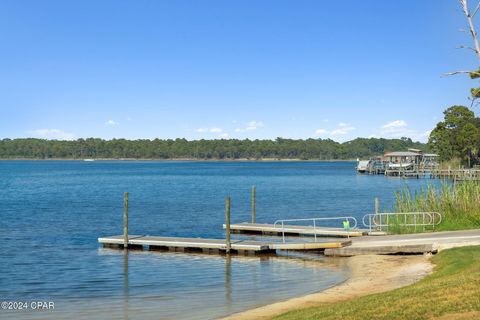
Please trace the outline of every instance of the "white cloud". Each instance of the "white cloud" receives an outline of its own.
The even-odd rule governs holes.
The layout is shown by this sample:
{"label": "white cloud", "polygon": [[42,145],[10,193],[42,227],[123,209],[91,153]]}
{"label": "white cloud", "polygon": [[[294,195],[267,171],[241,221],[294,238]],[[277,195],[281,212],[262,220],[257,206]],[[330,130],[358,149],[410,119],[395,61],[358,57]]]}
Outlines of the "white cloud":
{"label": "white cloud", "polygon": [[259,128],[262,128],[264,126],[263,122],[259,121],[251,121],[250,123],[249,121],[247,128],[246,126],[246,130],[255,130]]}
{"label": "white cloud", "polygon": [[317,129],[315,132],[315,134],[320,135],[327,134],[328,132],[328,130],[320,128],[321,129]]}
{"label": "white cloud", "polygon": [[113,120],[109,120],[105,122],[106,125],[110,125],[112,126],[119,125],[119,123]]}
{"label": "white cloud", "polygon": [[218,136],[218,137],[222,139],[228,139],[229,138],[229,134],[227,133],[223,133]]}
{"label": "white cloud", "polygon": [[384,130],[398,130],[399,128],[403,128],[408,126],[408,124],[403,120],[396,120],[383,125],[382,128]]}
{"label": "white cloud", "polygon": [[428,140],[428,139],[430,135],[432,130],[427,130],[423,132],[418,134],[417,136],[416,134],[416,139],[420,140],[421,141]]}
{"label": "white cloud", "polygon": [[264,127],[264,125],[262,121],[251,121],[247,123],[246,122],[246,127],[242,128],[236,128],[234,131],[238,133],[241,132],[257,130],[258,129]]}
{"label": "white cloud", "polygon": [[[347,123],[343,122],[340,122],[334,129],[330,130],[324,129],[325,128],[320,128],[315,131],[315,135],[321,137],[335,138],[339,138],[339,136],[344,136],[351,132],[352,131],[356,130],[356,128]],[[344,138],[339,139],[343,141]]]}
{"label": "white cloud", "polygon": [[431,130],[423,131],[419,131],[415,129],[410,128],[408,124],[405,120],[397,120],[386,123],[379,128],[379,134],[374,135],[379,136],[386,138],[395,138],[408,137],[415,141],[426,142],[430,134]]}
{"label": "white cloud", "polygon": [[345,135],[352,131],[356,129],[356,128],[346,123],[340,122],[337,127],[337,128],[330,132],[330,135],[334,136],[341,135]]}
{"label": "white cloud", "polygon": [[54,140],[74,140],[75,138],[74,134],[66,132],[62,130],[58,129],[38,129],[28,132],[31,134],[35,137],[38,138]]}
{"label": "white cloud", "polygon": [[219,133],[223,132],[223,130],[222,128],[214,127],[208,128],[210,127],[202,127],[195,130],[200,133]]}

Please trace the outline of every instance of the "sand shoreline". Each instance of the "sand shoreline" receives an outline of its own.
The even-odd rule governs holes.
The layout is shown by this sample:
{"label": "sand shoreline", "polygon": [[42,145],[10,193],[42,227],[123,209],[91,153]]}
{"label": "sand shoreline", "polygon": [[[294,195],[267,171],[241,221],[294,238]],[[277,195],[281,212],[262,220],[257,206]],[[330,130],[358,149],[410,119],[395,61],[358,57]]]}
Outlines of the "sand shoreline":
{"label": "sand shoreline", "polygon": [[411,284],[421,279],[432,272],[433,266],[430,260],[430,256],[399,256],[377,255],[365,255],[347,258],[346,263],[350,270],[350,277],[345,282],[324,291],[271,304],[231,315],[222,319],[235,320],[246,319],[259,320],[269,319],[285,312],[292,310],[310,307],[325,303],[333,303],[371,294],[388,291]]}

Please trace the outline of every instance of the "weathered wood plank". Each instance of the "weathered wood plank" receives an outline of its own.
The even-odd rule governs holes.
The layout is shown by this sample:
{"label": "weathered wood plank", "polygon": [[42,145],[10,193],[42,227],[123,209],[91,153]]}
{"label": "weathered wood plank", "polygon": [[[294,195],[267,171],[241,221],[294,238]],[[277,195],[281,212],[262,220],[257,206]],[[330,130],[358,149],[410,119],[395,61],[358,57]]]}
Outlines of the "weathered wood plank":
{"label": "weathered wood plank", "polygon": [[[170,237],[142,236],[128,236],[128,243],[134,245],[140,245],[161,247],[184,248],[202,248],[226,250],[227,246],[226,241],[221,239],[184,238]],[[231,242],[231,248],[234,250],[250,250],[257,251],[270,250],[268,244],[266,243],[255,241],[249,241],[237,240]],[[97,240],[103,244],[123,244],[123,236],[113,236],[100,238]]]}
{"label": "weathered wood plank", "polygon": [[333,248],[342,248],[351,244],[351,241],[344,241],[340,242],[319,242],[297,243],[271,243],[269,247],[273,249],[284,250],[317,250]]}
{"label": "weathered wood plank", "polygon": [[[321,227],[313,228],[312,226],[288,225],[284,225],[284,227],[278,226],[271,224],[249,223],[243,222],[245,223],[233,224],[230,225],[230,230],[237,232],[251,232],[269,234],[267,233],[280,234],[284,233],[291,235],[312,235],[323,236],[346,237],[359,237],[366,234],[368,230],[355,229],[347,231],[341,228],[331,228]],[[225,224],[223,227],[225,228]]]}
{"label": "weathered wood plank", "polygon": [[[189,251],[200,251],[209,252],[213,250],[222,251],[227,251],[227,246],[226,241],[222,239],[183,238],[171,237],[163,237],[130,235],[128,239],[129,246],[136,247],[148,246],[150,250],[160,250],[164,249],[172,251],[188,252]],[[244,240],[233,240],[231,243],[231,250],[235,252],[243,251],[247,254],[258,253],[269,253],[278,250],[322,250],[328,248],[341,248],[351,244],[351,241],[317,242],[286,242],[288,243],[276,242],[250,241]],[[99,238],[98,241],[107,247],[123,247],[123,235]]]}

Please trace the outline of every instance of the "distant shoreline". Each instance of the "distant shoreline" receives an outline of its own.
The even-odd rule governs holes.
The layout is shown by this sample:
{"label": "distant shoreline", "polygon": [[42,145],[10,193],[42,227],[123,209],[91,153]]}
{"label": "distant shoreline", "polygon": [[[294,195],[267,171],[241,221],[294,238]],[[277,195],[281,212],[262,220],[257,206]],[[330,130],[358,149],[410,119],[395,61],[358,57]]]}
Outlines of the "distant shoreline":
{"label": "distant shoreline", "polygon": [[0,140],[0,158],[11,160],[81,160],[85,158],[94,158],[100,160],[149,161],[294,161],[350,161],[358,158],[369,159],[385,152],[413,148],[427,151],[428,145],[407,139],[359,138],[341,143],[328,139],[288,139],[278,138],[274,140],[240,140],[236,139],[224,140],[195,140],[177,139],[133,140],[119,139],[105,140],[97,138],[81,139],[72,141],[52,140],[28,138],[29,139],[6,139]]}
{"label": "distant shoreline", "polygon": [[93,162],[98,161],[143,161],[148,162],[161,161],[170,162],[168,161],[198,162],[354,162],[358,160],[354,159],[332,159],[328,160],[306,159],[308,160],[300,159],[278,159],[274,158],[252,159],[245,158],[233,159],[207,159],[185,158],[158,159],[142,158],[87,158],[83,159],[69,158],[51,158],[47,159],[39,158],[0,158],[0,161],[83,161],[87,162],[93,160]]}

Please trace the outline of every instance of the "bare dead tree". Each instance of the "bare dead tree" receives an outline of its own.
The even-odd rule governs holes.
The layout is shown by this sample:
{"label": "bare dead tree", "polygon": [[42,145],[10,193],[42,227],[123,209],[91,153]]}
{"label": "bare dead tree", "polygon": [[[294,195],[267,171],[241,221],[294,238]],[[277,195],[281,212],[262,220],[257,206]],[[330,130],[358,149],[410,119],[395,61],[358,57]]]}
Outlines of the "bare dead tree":
{"label": "bare dead tree", "polygon": [[476,54],[477,57],[480,61],[480,47],[477,35],[474,24],[473,25],[473,20],[480,7],[480,0],[477,4],[472,14],[470,11],[468,5],[467,0],[459,0],[460,3],[462,7],[462,9],[467,19],[469,26],[470,34],[473,40],[474,44],[474,48],[470,47],[463,47],[473,50]]}
{"label": "bare dead tree", "polygon": [[[467,0],[459,0],[462,10],[466,18],[468,23],[468,27],[469,31],[465,30],[460,30],[470,35],[473,41],[473,47],[461,45],[457,48],[472,50],[474,52],[478,60],[480,61],[480,46],[477,32],[476,31],[474,23],[474,19],[476,15],[480,8],[480,1],[478,1],[472,12],[469,8]],[[467,74],[473,79],[480,78],[480,67],[476,70],[460,70],[446,73],[447,76],[459,74]],[[468,99],[471,100],[471,108],[478,104],[477,99],[480,99],[480,88],[475,88],[471,90],[472,96]]]}

